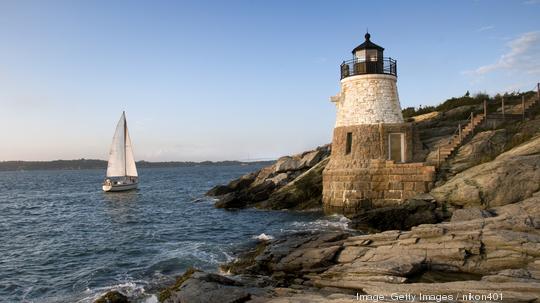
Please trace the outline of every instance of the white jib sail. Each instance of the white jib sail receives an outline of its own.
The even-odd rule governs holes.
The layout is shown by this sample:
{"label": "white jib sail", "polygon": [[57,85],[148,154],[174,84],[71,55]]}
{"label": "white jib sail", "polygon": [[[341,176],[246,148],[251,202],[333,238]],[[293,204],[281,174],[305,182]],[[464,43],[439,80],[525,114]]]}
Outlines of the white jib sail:
{"label": "white jib sail", "polygon": [[125,122],[125,155],[126,175],[129,176],[138,176],[138,175],[134,158],[133,153],[131,141],[129,134],[129,132],[127,126],[127,122]]}
{"label": "white jib sail", "polygon": [[123,113],[117,125],[113,138],[110,150],[107,170],[106,177],[119,177],[127,175],[126,164],[126,133],[126,129],[125,114]]}

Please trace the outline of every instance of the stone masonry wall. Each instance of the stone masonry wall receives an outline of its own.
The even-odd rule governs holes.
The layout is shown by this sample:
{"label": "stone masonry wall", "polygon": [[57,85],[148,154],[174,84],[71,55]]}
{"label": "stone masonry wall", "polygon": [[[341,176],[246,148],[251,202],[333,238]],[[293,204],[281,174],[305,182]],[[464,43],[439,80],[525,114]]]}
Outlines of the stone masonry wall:
{"label": "stone masonry wall", "polygon": [[348,77],[341,80],[341,90],[339,94],[331,98],[332,102],[335,102],[337,111],[336,122],[336,127],[366,124],[389,123],[403,123],[403,119],[398,95],[396,82],[397,78],[391,75],[377,74],[367,74]]}
{"label": "stone masonry wall", "polygon": [[[404,133],[405,162],[419,161],[423,161],[425,156],[420,139],[413,123],[395,123],[393,124],[381,124],[359,125],[340,127],[334,129],[332,148],[332,158],[342,160],[365,159],[381,159],[385,160],[389,158],[388,153],[389,145],[389,133]],[[347,133],[352,133],[352,144],[350,153],[346,154]]]}
{"label": "stone masonry wall", "polygon": [[435,175],[435,167],[427,166],[422,163],[396,163],[392,161],[376,159],[372,160],[348,160],[331,158],[323,173],[323,206],[326,212],[333,213],[355,214],[367,209],[394,206],[415,195],[429,191],[432,186]]}

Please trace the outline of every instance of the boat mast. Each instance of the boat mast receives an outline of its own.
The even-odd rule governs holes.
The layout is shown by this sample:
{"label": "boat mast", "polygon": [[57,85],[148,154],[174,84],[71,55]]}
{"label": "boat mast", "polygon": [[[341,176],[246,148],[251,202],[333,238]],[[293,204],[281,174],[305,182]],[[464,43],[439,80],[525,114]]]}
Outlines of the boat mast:
{"label": "boat mast", "polygon": [[126,146],[127,140],[126,136],[127,132],[127,122],[125,116],[125,111],[123,111],[124,127],[124,142],[123,146],[124,156],[124,176],[127,176],[127,167],[126,150]]}

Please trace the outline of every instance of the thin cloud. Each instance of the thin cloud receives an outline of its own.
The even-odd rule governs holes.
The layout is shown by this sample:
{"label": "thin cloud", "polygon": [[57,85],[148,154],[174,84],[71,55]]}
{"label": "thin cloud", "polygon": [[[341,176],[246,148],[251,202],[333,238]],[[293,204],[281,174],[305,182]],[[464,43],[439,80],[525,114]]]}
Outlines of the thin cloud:
{"label": "thin cloud", "polygon": [[529,5],[540,4],[540,0],[528,0],[522,3],[525,3],[523,4]]}
{"label": "thin cloud", "polygon": [[516,71],[520,73],[535,74],[540,74],[540,31],[528,32],[509,42],[507,45],[509,49],[506,53],[501,56],[497,62],[479,67],[473,70],[463,72],[463,74],[470,75],[485,75],[497,71]]}
{"label": "thin cloud", "polygon": [[490,30],[495,28],[495,26],[491,25],[487,25],[489,26],[484,26],[476,30],[478,32],[482,32]]}

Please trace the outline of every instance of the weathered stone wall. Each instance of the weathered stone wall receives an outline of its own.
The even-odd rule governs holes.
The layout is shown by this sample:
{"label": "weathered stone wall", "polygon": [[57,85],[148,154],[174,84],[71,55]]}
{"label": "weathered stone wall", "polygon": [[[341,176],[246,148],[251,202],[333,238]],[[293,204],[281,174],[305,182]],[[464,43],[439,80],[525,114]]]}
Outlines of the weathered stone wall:
{"label": "weathered stone wall", "polygon": [[323,173],[323,206],[326,212],[333,213],[355,214],[368,209],[390,206],[394,206],[401,203],[406,199],[430,190],[435,176],[435,166],[427,166],[422,163],[396,163],[392,161],[376,159],[372,160],[336,159],[332,156]]}
{"label": "weathered stone wall", "polygon": [[[425,156],[420,139],[413,123],[397,123],[393,124],[379,124],[359,125],[339,127],[334,129],[331,158],[346,161],[353,160],[382,159],[384,160],[389,159],[389,133],[404,133],[404,139],[405,157],[404,162],[423,161]],[[352,133],[352,142],[351,151],[348,155],[346,151],[347,133]]]}
{"label": "weathered stone wall", "polygon": [[348,77],[341,80],[341,90],[339,94],[331,98],[332,102],[335,102],[337,111],[336,123],[335,127],[347,126],[363,124],[392,123],[403,123],[403,119],[398,95],[396,82],[397,78],[391,75],[377,74],[367,74]]}

